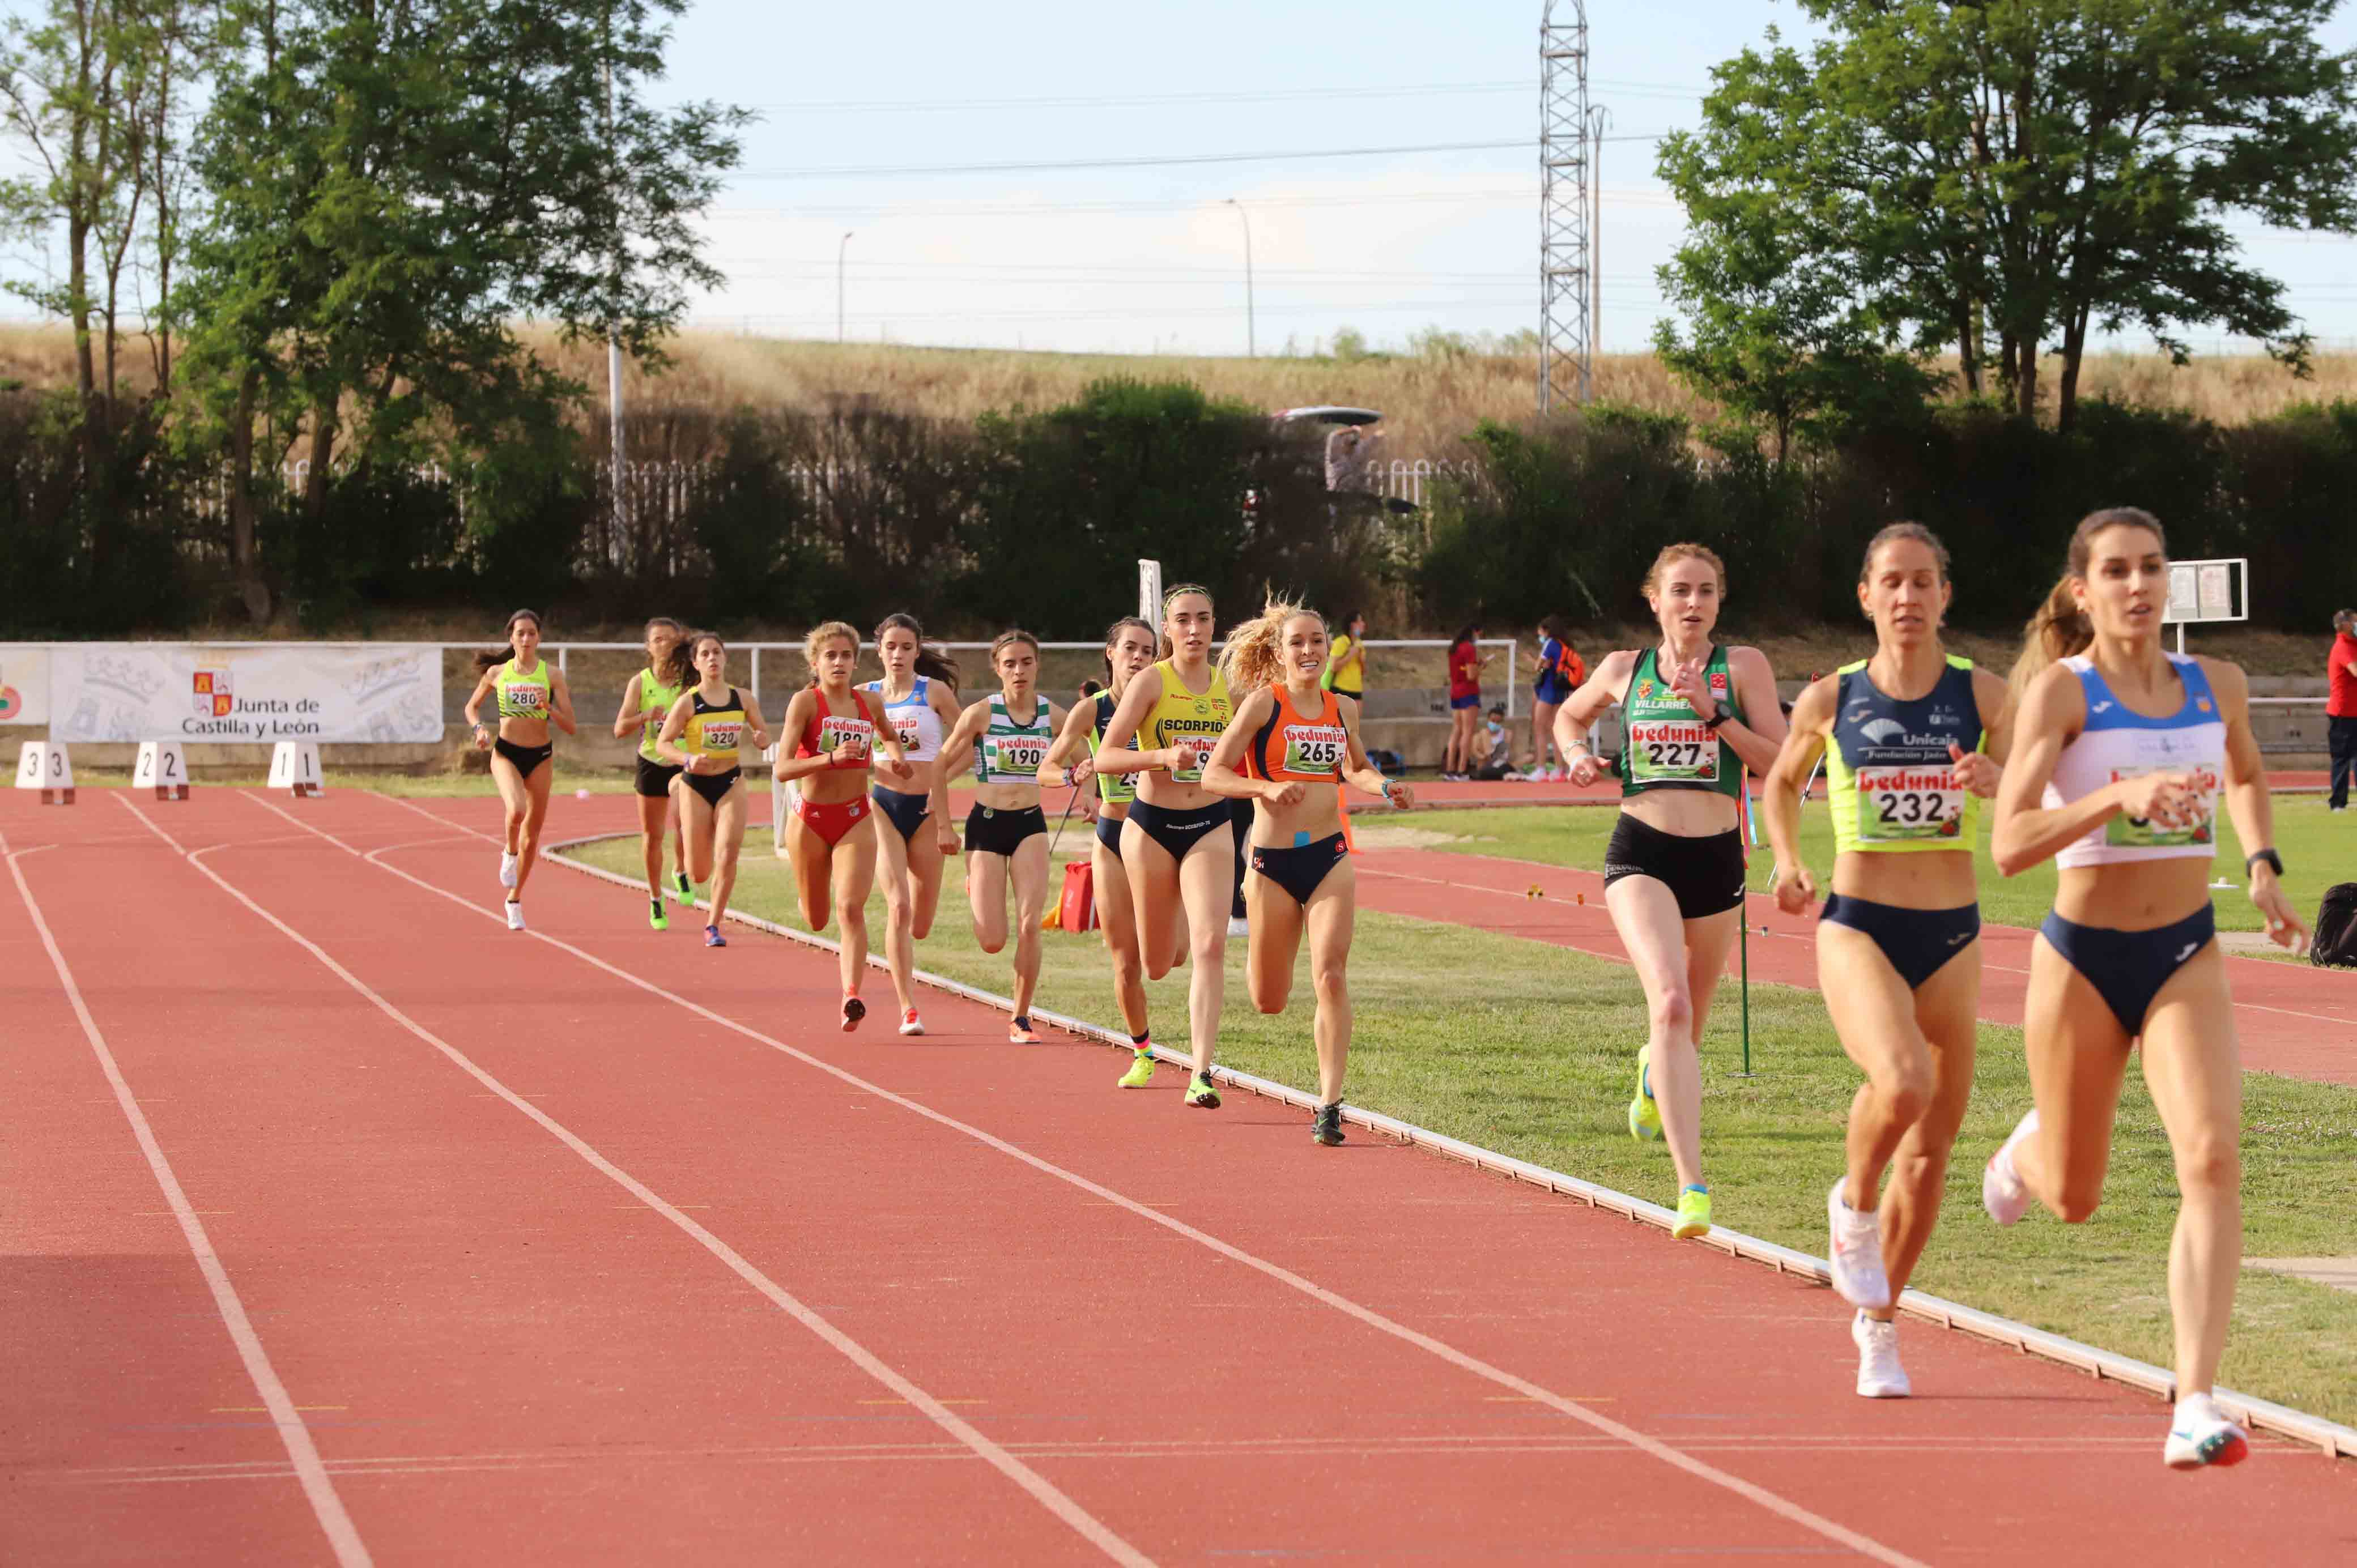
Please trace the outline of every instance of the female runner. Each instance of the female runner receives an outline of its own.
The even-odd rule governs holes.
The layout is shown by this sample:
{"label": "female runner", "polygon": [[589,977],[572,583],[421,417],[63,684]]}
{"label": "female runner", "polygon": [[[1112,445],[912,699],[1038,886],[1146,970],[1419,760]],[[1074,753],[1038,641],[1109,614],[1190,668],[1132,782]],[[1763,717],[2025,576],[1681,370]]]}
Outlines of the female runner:
{"label": "female runner", "polygon": [[1462,781],[1469,776],[1480,720],[1480,672],[1491,657],[1480,651],[1479,643],[1483,628],[1478,620],[1462,627],[1452,639],[1448,657],[1451,731],[1445,748],[1441,778],[1448,781]]}
{"label": "female runner", "polygon": [[747,820],[748,789],[742,774],[740,747],[748,738],[758,753],[770,743],[755,698],[727,683],[726,646],[717,635],[702,631],[679,640],[665,663],[661,675],[667,683],[686,689],[692,675],[697,682],[674,701],[658,739],[658,754],[676,770],[670,785],[687,836],[694,880],[711,883],[711,905],[704,944],[714,949],[727,945],[720,928],[733,889]]}
{"label": "female runner", "polygon": [[1264,1014],[1281,1014],[1286,1005],[1302,934],[1308,931],[1316,1005],[1313,1031],[1318,1061],[1319,1103],[1313,1121],[1313,1138],[1326,1146],[1342,1144],[1341,1101],[1352,1023],[1346,970],[1355,916],[1355,880],[1342,785],[1348,783],[1403,808],[1413,806],[1413,791],[1368,765],[1358,733],[1358,704],[1320,688],[1329,639],[1322,618],[1295,603],[1275,601],[1257,619],[1230,631],[1221,666],[1231,691],[1246,691],[1206,768],[1203,785],[1217,794],[1257,800],[1250,854],[1248,975],[1254,1005]]}
{"label": "female runner", "polygon": [[1131,680],[1115,708],[1095,760],[1099,773],[1143,775],[1122,830],[1122,854],[1148,979],[1167,975],[1183,940],[1191,950],[1189,1008],[1193,1071],[1184,1098],[1187,1105],[1216,1110],[1222,1100],[1210,1072],[1223,1000],[1225,948],[1234,876],[1231,803],[1202,786],[1203,768],[1232,716],[1226,681],[1209,659],[1215,614],[1210,594],[1199,585],[1180,585],[1165,594],[1163,632],[1173,652]]}
{"label": "female runner", "polygon": [[1686,1239],[1708,1232],[1712,1209],[1701,1166],[1699,1038],[1740,917],[1746,871],[1738,820],[1744,768],[1764,774],[1772,764],[1786,730],[1770,665],[1757,649],[1717,645],[1710,639],[1725,595],[1724,567],[1716,553],[1696,543],[1675,543],[1663,549],[1641,586],[1663,635],[1659,647],[1611,652],[1557,713],[1556,739],[1577,785],[1591,784],[1601,770],[1587,737],[1595,720],[1617,702],[1622,708],[1629,736],[1617,766],[1623,802],[1604,867],[1607,907],[1648,997],[1649,1041],[1638,1055],[1638,1090],[1628,1110],[1631,1133],[1641,1139],[1666,1135],[1680,1187],[1674,1235]]}
{"label": "female runner", "polygon": [[793,695],[782,728],[797,743],[790,757],[781,746],[772,771],[778,784],[796,787],[786,832],[802,919],[813,932],[823,930],[831,906],[840,925],[841,1026],[845,1033],[856,1029],[866,1013],[858,994],[869,947],[865,912],[877,855],[867,783],[877,749],[887,754],[884,774],[909,784],[920,779],[919,770],[908,762],[894,727],[877,725],[876,713],[852,682],[860,650],[859,633],[846,623],[833,621],[815,628],[805,640],[805,657],[813,682]]}
{"label": "female runner", "polygon": [[2144,510],[2119,507],[2089,514],[2072,536],[2067,573],[2032,622],[2014,682],[2019,705],[2015,756],[1996,798],[1992,854],[2007,876],[2051,857],[2059,868],[2056,902],[2033,945],[2023,1030],[2035,1105],[1987,1164],[1983,1202],[1999,1225],[2014,1224],[2035,1198],[2069,1224],[2088,1220],[2099,1203],[2128,1053],[2141,1038],[2145,1080],[2170,1144],[2181,1199],[2168,1267],[2179,1399],[2163,1456],[2176,1469],[2240,1463],[2248,1440],[2212,1398],[2241,1261],[2239,1045],[2209,890],[2220,780],[2246,861],[2250,894],[2276,944],[2297,950],[2308,933],[2282,891],[2269,795],[2248,716],[2247,678],[2233,662],[2168,654],[2159,641],[2169,576],[2161,524]]}
{"label": "female runner", "polygon": [[[475,662],[482,676],[464,709],[477,748],[491,751],[490,768],[506,809],[504,846],[499,870],[499,884],[507,890],[505,911],[510,929],[523,930],[521,894],[536,860],[553,781],[552,723],[569,736],[577,734],[569,689],[562,672],[539,656],[542,622],[536,612],[519,608],[507,621],[508,650],[477,654]],[[486,697],[496,695],[497,736],[480,719],[479,709]]]}
{"label": "female runner", "polygon": [[944,856],[957,854],[961,846],[949,810],[947,780],[935,767],[945,734],[960,716],[955,693],[959,671],[954,661],[922,642],[921,627],[912,616],[899,612],[887,616],[875,631],[884,676],[863,689],[876,697],[909,762],[924,768],[923,789],[902,792],[877,783],[869,794],[886,826],[877,831],[888,919],[885,944],[888,965],[902,1013],[899,1034],[920,1036],[925,1031],[917,1009],[913,980],[914,943],[929,935],[938,906]]}
{"label": "female runner", "polygon": [[635,726],[642,732],[635,768],[634,790],[638,800],[643,857],[650,897],[650,924],[655,930],[667,930],[662,875],[662,836],[667,816],[673,832],[675,875],[673,891],[681,903],[691,902],[694,894],[687,874],[688,859],[684,823],[672,801],[670,785],[681,768],[663,761],[656,746],[666,718],[683,692],[659,673],[686,632],[680,621],[659,616],[647,621],[643,634],[649,664],[626,686],[614,724],[614,736],[624,739]]}
{"label": "female runner", "polygon": [[[1949,1159],[1971,1092],[1981,972],[1980,921],[1974,862],[1981,800],[1995,794],[2007,746],[2006,682],[1943,649],[1939,628],[1953,595],[1945,547],[1920,523],[1887,526],[1867,544],[1857,596],[1878,636],[1877,652],[1809,685],[1793,706],[1790,736],[1762,787],[1763,817],[1775,854],[1775,896],[1786,913],[1801,914],[1818,890],[1800,850],[1801,789],[1828,749],[1836,859],[1815,945],[1821,989],[1842,1046],[1867,1078],[1850,1107],[1846,1172],[1827,1197],[1835,1289],[1858,1309],[1851,1331],[1861,1359],[1856,1391],[1865,1398],[1906,1397],[1910,1388],[1898,1355],[1895,1305],[1936,1223]],[[1877,1206],[1885,1168],[1891,1172],[1888,1200]]]}
{"label": "female runner", "polygon": [[1040,774],[1062,718],[1061,711],[1037,692],[1039,644],[1028,631],[1002,631],[990,647],[990,663],[1002,682],[1001,693],[968,706],[942,747],[944,775],[973,755],[979,786],[964,832],[969,899],[976,940],[985,952],[999,953],[1008,940],[1006,902],[1010,879],[1016,900],[1013,1014],[1007,1036],[1013,1044],[1039,1044],[1029,1015],[1040,968],[1040,929],[1049,876],[1049,845],[1044,814],[1039,807]]}
{"label": "female runner", "polygon": [[[1070,714],[1042,769],[1042,783],[1061,782],[1085,789],[1092,779],[1100,797],[1092,855],[1093,897],[1100,928],[1112,958],[1117,1003],[1134,1045],[1134,1060],[1118,1080],[1120,1088],[1147,1087],[1155,1068],[1137,921],[1121,850],[1123,824],[1136,793],[1131,778],[1097,770],[1095,759],[1120,698],[1133,680],[1154,663],[1157,648],[1154,628],[1141,618],[1119,619],[1108,628],[1104,650],[1107,686]],[[1181,943],[1174,931],[1169,958],[1174,964]]]}

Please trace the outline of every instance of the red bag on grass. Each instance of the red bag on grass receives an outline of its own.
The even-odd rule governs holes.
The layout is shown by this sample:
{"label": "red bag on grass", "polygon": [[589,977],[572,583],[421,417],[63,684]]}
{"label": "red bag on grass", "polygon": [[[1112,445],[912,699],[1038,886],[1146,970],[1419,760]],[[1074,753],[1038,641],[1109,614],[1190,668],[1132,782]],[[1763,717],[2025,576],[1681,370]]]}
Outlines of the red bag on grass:
{"label": "red bag on grass", "polygon": [[1063,930],[1072,932],[1094,930],[1098,926],[1094,905],[1092,865],[1088,861],[1076,861],[1065,865],[1063,883],[1058,908],[1058,925]]}

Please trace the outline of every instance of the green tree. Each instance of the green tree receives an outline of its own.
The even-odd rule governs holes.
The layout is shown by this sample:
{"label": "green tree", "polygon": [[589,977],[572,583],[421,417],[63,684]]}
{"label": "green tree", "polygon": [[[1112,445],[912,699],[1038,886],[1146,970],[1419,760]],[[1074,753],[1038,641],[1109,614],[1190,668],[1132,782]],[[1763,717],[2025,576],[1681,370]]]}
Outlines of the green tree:
{"label": "green tree", "polygon": [[[315,520],[326,508],[333,468],[444,456],[454,468],[499,473],[513,493],[540,504],[570,435],[556,412],[583,393],[532,354],[514,331],[519,318],[554,321],[566,338],[610,333],[633,357],[657,362],[694,290],[718,285],[691,225],[737,157],[742,112],[705,102],[659,110],[646,103],[680,0],[230,0],[228,49],[197,150],[208,209],[190,242],[184,295],[185,371],[231,458],[233,550],[252,612],[267,613],[255,555],[257,443],[301,445],[308,467],[299,504]],[[496,526],[496,504],[472,513]]]}
{"label": "green tree", "polygon": [[2080,368],[2092,334],[2141,328],[2182,363],[2187,327],[2210,326],[2258,339],[2295,370],[2305,370],[2310,339],[2285,304],[2283,285],[2244,262],[2226,220],[2241,215],[2280,226],[2347,231],[2357,225],[2357,83],[2351,56],[2324,49],[2314,35],[2339,0],[1798,0],[1831,33],[1803,54],[1770,38],[1717,69],[1700,129],[1665,139],[1660,169],[1696,218],[1688,252],[1740,244],[1752,203],[1777,204],[1774,231],[1796,261],[1781,311],[1821,325],[1842,317],[1813,309],[1806,295],[1828,280],[1855,286],[1852,323],[1923,352],[1953,351],[1968,394],[1993,381],[2018,413],[2033,414],[2040,400],[2040,354],[2060,351],[2057,424],[2067,430],[2075,419]]}

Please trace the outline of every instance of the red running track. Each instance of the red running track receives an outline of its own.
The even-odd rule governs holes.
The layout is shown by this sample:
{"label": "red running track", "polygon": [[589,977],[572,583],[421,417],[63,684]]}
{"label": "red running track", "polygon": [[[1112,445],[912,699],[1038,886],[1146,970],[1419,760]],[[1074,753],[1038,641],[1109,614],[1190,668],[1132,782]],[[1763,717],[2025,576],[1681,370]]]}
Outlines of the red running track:
{"label": "red running track", "polygon": [[[1246,1097],[1212,1114],[1181,1110],[1175,1074],[1146,1094],[1113,1091],[1114,1054],[1073,1044],[1010,1048],[995,1013],[942,997],[923,1041],[834,1031],[832,958],[747,932],[712,953],[685,927],[656,936],[630,892],[551,867],[533,884],[531,935],[497,922],[487,801],[421,807],[361,795],[289,803],[214,789],[172,807],[93,791],[70,812],[0,803],[12,876],[0,904],[8,1322],[0,1556],[32,1563],[1181,1562],[1253,1555],[1477,1563],[1579,1554],[1702,1562],[2346,1562],[2357,1470],[2271,1440],[2239,1471],[2179,1477],[2158,1464],[2164,1406],[1959,1335],[1908,1330],[1916,1401],[1857,1401],[1843,1308],[1828,1293],[1532,1189],[1377,1140],[1318,1150],[1295,1112]],[[152,1165],[100,1064],[103,1050],[154,1139]],[[186,1193],[188,1232],[157,1193],[161,1169]],[[218,1257],[219,1294],[199,1273],[189,1234]],[[224,1325],[224,1298],[252,1328],[242,1353]]]}

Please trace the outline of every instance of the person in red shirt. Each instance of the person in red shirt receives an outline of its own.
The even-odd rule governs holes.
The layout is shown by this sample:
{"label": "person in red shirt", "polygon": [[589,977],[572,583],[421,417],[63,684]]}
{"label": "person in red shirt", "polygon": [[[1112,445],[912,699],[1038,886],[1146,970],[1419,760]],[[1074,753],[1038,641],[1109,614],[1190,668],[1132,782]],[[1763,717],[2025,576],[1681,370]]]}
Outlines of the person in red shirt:
{"label": "person in red shirt", "polygon": [[2343,609],[2334,616],[2335,637],[2329,662],[2328,731],[2331,769],[2328,809],[2335,812],[2346,810],[2352,774],[2357,774],[2357,609]]}
{"label": "person in red shirt", "polygon": [[1478,642],[1483,628],[1478,620],[1462,627],[1453,639],[1448,652],[1448,684],[1452,727],[1444,756],[1442,779],[1459,781],[1469,776],[1480,719],[1480,671],[1491,658],[1479,650]]}

